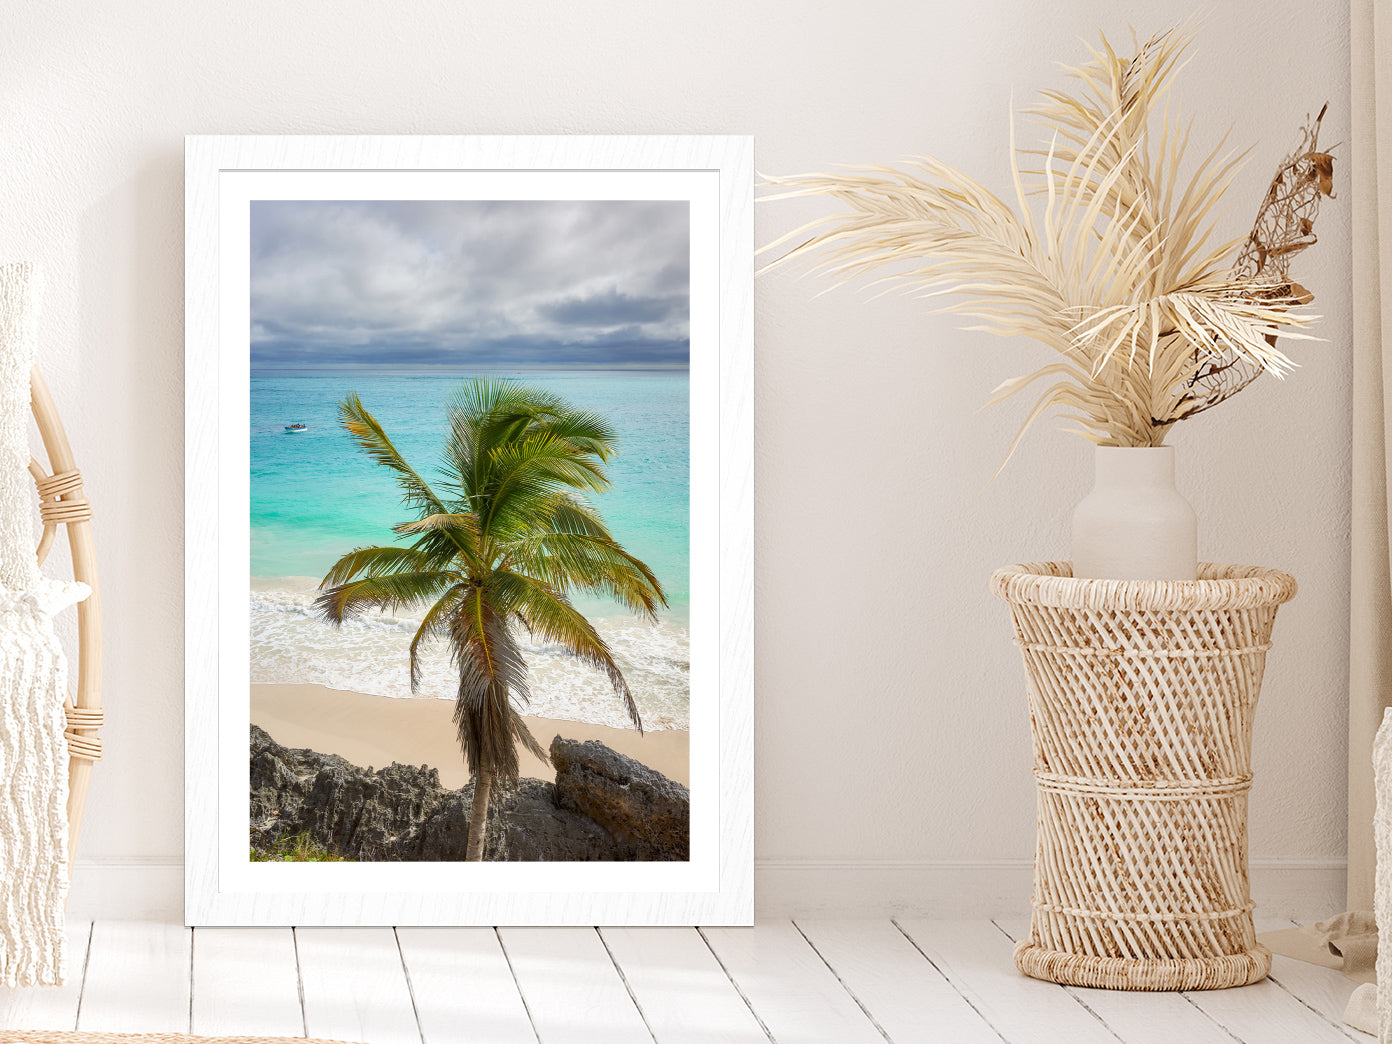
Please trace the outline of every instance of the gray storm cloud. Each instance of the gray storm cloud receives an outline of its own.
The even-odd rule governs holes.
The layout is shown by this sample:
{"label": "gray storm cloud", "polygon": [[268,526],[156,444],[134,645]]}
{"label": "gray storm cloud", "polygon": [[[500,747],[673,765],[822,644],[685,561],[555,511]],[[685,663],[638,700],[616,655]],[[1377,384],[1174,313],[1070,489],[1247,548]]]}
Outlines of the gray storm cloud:
{"label": "gray storm cloud", "polygon": [[689,358],[689,218],[685,201],[255,201],[251,209],[251,352],[253,369],[286,369],[346,367],[686,367]]}

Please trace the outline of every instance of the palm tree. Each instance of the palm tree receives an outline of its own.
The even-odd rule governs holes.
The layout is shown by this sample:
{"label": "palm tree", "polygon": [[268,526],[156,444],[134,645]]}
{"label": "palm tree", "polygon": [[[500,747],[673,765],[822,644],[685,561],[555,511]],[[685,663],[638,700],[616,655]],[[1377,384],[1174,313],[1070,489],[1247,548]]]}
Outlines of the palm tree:
{"label": "palm tree", "polygon": [[366,610],[393,611],[429,604],[410,646],[411,686],[419,690],[421,649],[431,637],[448,640],[459,679],[453,718],[464,756],[475,783],[466,860],[481,860],[491,790],[518,783],[518,741],[545,762],[548,756],[528,730],[517,708],[528,701],[527,667],[517,642],[517,626],[605,673],[636,727],[643,727],[633,696],[606,643],[570,600],[571,592],[599,593],[652,618],[666,599],[650,568],[620,547],[585,495],[609,488],[604,465],[616,450],[616,434],[601,416],[577,409],[555,395],[508,380],[474,379],[464,383],[447,403],[448,432],[440,458],[438,493],[405,459],[355,393],[340,403],[340,422],[373,461],[393,471],[405,505],[416,518],[393,528],[411,544],[356,549],[343,556],[323,579],[314,608],[333,626]]}

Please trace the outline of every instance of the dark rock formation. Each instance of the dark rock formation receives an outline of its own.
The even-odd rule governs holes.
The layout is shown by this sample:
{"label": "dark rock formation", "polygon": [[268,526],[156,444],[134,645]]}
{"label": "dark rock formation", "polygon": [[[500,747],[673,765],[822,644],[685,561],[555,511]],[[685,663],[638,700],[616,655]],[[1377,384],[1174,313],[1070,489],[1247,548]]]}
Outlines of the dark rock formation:
{"label": "dark rock formation", "polygon": [[[251,728],[251,847],[264,850],[289,837],[305,834],[333,854],[354,860],[451,861],[464,859],[473,789],[472,783],[455,792],[442,788],[437,769],[395,764],[375,771],[355,766],[339,756],[282,747],[254,724]],[[675,814],[667,802],[650,798],[676,787],[685,802],[685,788],[597,743],[576,744],[557,737],[552,746],[553,756],[559,745],[570,766],[563,803],[557,785],[525,778],[515,791],[493,794],[484,858],[514,861],[577,861],[687,858],[686,820],[682,817],[680,845],[675,842]],[[624,778],[638,782],[627,811],[618,791]],[[650,827],[645,827],[640,815],[645,801],[656,811]],[[587,794],[587,778],[604,793]],[[572,753],[566,745],[584,750],[583,758]],[[585,807],[607,818],[598,821]]]}
{"label": "dark rock formation", "polygon": [[556,736],[548,751],[556,773],[556,803],[563,809],[577,812],[600,824],[622,847],[626,859],[684,861],[689,859],[689,789],[634,760],[616,752],[599,741],[580,742]]}

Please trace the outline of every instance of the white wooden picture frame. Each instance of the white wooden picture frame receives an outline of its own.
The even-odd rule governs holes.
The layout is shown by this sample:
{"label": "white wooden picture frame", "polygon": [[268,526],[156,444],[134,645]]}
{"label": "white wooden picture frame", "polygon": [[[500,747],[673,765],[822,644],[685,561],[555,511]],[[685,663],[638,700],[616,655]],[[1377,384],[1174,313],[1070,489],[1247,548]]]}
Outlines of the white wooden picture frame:
{"label": "white wooden picture frame", "polygon": [[[752,139],[744,137],[344,137],[194,136],[186,139],[186,924],[193,925],[750,925],[753,915],[753,786]],[[687,198],[691,215],[691,638],[690,726],[691,858],[685,862],[249,862],[248,857],[248,391],[251,337],[248,316],[249,212],[253,200],[610,200]]]}

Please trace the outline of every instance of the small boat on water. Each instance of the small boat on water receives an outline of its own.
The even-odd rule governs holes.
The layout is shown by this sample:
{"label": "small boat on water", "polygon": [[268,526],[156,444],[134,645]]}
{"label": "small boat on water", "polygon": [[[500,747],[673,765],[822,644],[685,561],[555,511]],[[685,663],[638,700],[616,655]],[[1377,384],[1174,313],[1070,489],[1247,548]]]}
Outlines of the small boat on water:
{"label": "small boat on water", "polygon": [[308,430],[307,424],[301,422],[298,422],[287,425],[285,425],[284,430],[286,433],[301,432]]}

